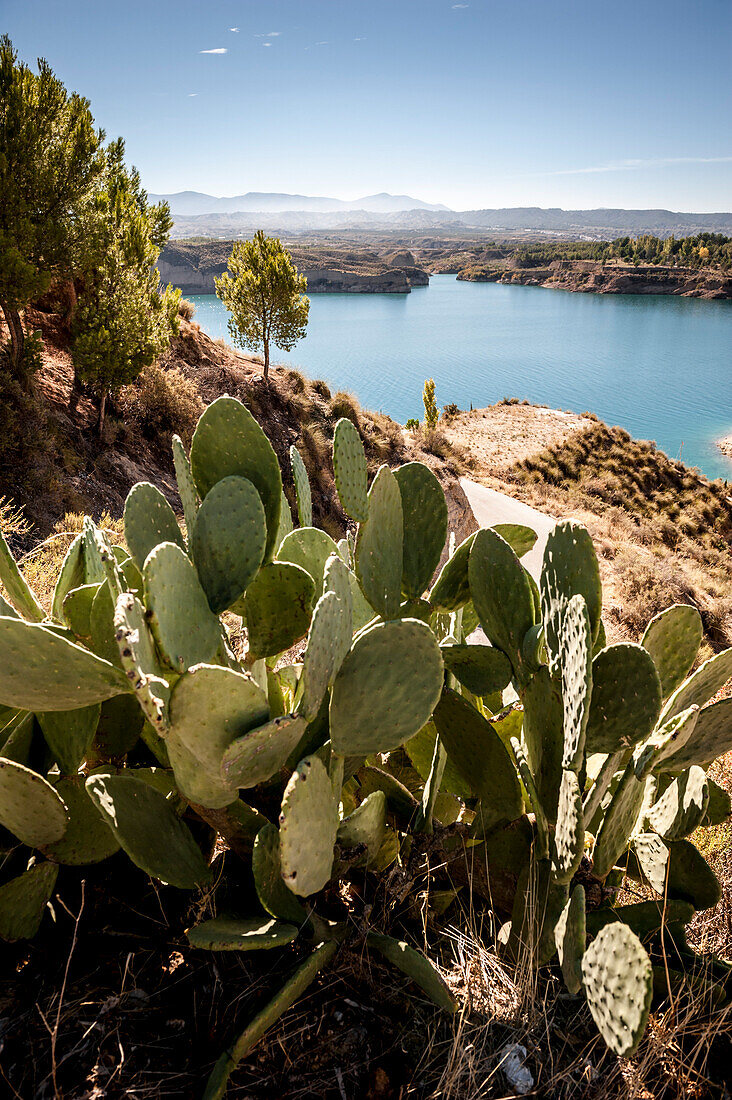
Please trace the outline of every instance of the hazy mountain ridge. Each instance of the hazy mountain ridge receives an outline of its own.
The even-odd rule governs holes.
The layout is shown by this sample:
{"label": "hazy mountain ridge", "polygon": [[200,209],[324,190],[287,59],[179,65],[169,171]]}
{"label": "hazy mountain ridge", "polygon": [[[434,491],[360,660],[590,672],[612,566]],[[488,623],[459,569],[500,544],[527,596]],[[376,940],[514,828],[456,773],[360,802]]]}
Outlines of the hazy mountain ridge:
{"label": "hazy mountain ridge", "polygon": [[449,208],[441,204],[430,204],[406,195],[394,195],[384,192],[349,201],[323,196],[307,196],[298,194],[252,192],[230,197],[217,197],[194,191],[185,191],[171,194],[150,194],[149,198],[154,202],[167,201],[174,215],[192,216],[219,213],[225,214],[253,212],[309,212],[330,213],[340,211],[365,211],[371,213],[388,213],[415,209],[447,212]]}

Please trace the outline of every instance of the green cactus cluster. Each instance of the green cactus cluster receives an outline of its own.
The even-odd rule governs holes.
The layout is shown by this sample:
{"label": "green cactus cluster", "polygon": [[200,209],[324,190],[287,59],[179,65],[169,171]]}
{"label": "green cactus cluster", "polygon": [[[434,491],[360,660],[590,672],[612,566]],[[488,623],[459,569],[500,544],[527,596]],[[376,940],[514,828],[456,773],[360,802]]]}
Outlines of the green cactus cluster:
{"label": "green cactus cluster", "polygon": [[[0,576],[8,596],[0,621],[0,823],[6,848],[26,845],[25,866],[0,884],[0,936],[10,940],[34,936],[63,867],[102,861],[121,849],[143,872],[177,889],[211,888],[214,845],[203,846],[202,820],[251,866],[252,898],[188,931],[192,946],[210,950],[276,949],[301,940],[311,953],[218,1063],[205,1095],[220,1097],[238,1060],[341,949],[374,952],[400,970],[440,1007],[454,1012],[456,999],[438,969],[417,949],[377,928],[344,919],[337,897],[343,880],[381,875],[442,834],[447,861],[465,852],[489,869],[488,897],[504,922],[497,937],[499,951],[560,968],[570,994],[584,996],[604,1041],[620,1055],[635,1050],[648,1018],[666,919],[676,971],[695,962],[682,930],[694,912],[717,904],[718,881],[688,836],[730,816],[730,798],[706,776],[706,765],[732,747],[732,700],[709,701],[732,675],[732,649],[694,668],[701,639],[700,616],[691,606],[672,607],[651,621],[640,645],[606,643],[599,569],[591,538],[577,523],[559,523],[548,538],[539,586],[520,562],[537,537],[518,524],[482,529],[454,548],[443,490],[435,474],[420,463],[380,468],[369,486],[362,441],[350,420],[339,421],[334,434],[334,476],[341,503],[355,530],[339,543],[312,525],[311,492],[304,463],[294,447],[290,455],[300,525],[293,524],[274,450],[244,404],[224,396],[205,409],[189,452],[174,439],[174,462],[185,528],[162,493],[146,482],[131,489],[124,511],[125,548],[111,544],[89,519],[67,551],[47,615],[0,538]],[[626,874],[660,900],[617,905],[617,887]],[[435,901],[436,913],[455,897],[444,889]]]}

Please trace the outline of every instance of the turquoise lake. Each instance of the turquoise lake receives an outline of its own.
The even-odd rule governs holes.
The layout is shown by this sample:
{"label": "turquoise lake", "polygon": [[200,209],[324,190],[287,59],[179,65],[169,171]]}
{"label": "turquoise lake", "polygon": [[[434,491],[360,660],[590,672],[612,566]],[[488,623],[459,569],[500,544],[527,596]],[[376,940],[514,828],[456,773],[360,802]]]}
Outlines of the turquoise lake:
{"label": "turquoise lake", "polygon": [[[453,275],[441,275],[407,295],[321,294],[312,296],[307,337],[290,353],[277,353],[275,360],[299,366],[312,378],[324,378],[333,389],[353,390],[364,406],[383,411],[403,423],[409,416],[422,417],[421,392],[425,378],[434,377],[438,404],[456,403],[460,408],[481,407],[507,396],[578,412],[590,410],[611,425],[621,425],[637,438],[652,439],[668,454],[698,467],[710,477],[732,477],[732,463],[715,446],[716,439],[732,433],[732,301],[705,301],[667,296],[583,294],[528,287],[458,282]],[[213,337],[228,338],[226,310],[214,295],[193,296],[198,324]]]}

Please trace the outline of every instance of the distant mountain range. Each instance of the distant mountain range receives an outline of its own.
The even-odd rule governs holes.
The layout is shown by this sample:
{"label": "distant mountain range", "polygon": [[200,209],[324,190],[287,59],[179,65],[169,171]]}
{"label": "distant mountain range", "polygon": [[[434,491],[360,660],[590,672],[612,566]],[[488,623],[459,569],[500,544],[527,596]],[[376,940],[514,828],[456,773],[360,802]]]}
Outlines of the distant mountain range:
{"label": "distant mountain range", "polygon": [[154,202],[167,201],[174,215],[191,216],[216,213],[263,212],[311,212],[328,213],[344,211],[363,211],[374,214],[416,210],[448,211],[448,207],[441,204],[430,204],[410,196],[381,193],[350,201],[327,197],[280,193],[249,192],[238,196],[220,198],[193,191],[185,191],[172,194],[152,194],[148,197]]}
{"label": "distant mountain range", "polygon": [[675,212],[663,209],[631,210],[608,208],[585,210],[564,210],[560,208],[521,207],[454,211],[441,204],[430,204],[408,196],[383,193],[348,202],[328,197],[253,192],[228,198],[219,198],[192,191],[168,195],[150,194],[151,201],[168,201],[174,218],[173,238],[197,236],[227,239],[247,234],[260,227],[270,232],[297,234],[310,231],[369,232],[463,232],[475,230],[497,234],[523,234],[567,238],[609,239],[620,236],[650,233],[659,236],[685,236],[707,231],[732,235],[732,212],[702,213]]}

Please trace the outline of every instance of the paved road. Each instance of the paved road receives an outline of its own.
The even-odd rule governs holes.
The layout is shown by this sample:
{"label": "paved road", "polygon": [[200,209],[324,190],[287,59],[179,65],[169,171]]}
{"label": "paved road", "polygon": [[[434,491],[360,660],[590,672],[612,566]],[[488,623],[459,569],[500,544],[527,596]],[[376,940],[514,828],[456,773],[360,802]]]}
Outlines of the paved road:
{"label": "paved road", "polygon": [[464,478],[460,478],[460,483],[466,495],[479,526],[483,527],[501,523],[525,524],[537,532],[538,538],[534,548],[522,558],[522,563],[534,578],[539,581],[544,550],[548,534],[556,524],[556,519],[506,495]]}

